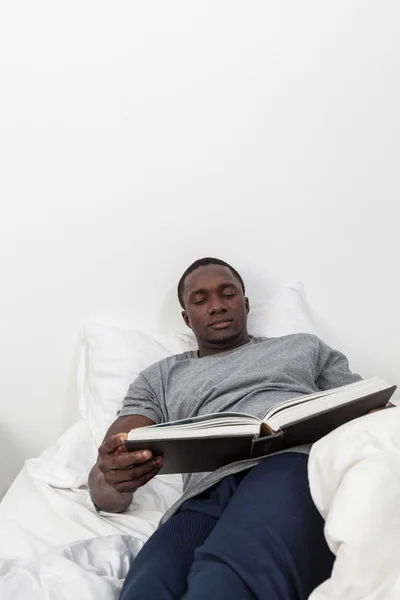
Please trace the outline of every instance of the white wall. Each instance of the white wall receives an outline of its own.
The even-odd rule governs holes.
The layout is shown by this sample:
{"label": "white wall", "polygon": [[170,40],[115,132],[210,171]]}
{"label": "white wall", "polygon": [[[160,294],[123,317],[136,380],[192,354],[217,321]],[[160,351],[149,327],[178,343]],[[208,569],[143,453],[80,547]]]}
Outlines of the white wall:
{"label": "white wall", "polygon": [[17,1],[0,5],[0,193],[1,209],[0,232],[0,496],[26,459],[40,452],[76,418],[75,361],[81,322],[91,316],[136,320],[143,327],[157,329],[182,271],[193,259],[211,254],[232,262],[245,275],[251,298],[275,282],[301,278],[313,309],[325,325],[326,339],[349,354],[352,366],[367,376],[378,374],[400,383],[399,269],[398,206],[399,191],[400,69],[399,6],[397,2],[338,1],[334,2],[254,2],[217,1],[189,2]]}

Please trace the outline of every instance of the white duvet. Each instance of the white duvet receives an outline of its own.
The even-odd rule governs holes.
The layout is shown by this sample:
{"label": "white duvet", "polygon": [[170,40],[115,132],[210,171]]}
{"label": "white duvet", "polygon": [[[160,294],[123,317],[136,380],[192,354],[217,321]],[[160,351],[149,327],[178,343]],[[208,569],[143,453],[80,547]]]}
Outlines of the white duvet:
{"label": "white duvet", "polygon": [[325,536],[332,551],[336,557],[332,577],[311,594],[310,600],[400,600],[400,406],[369,415],[343,426],[315,444],[312,450],[309,463],[309,474],[311,490],[314,501],[326,521]]}
{"label": "white duvet", "polygon": [[64,434],[56,444],[47,450],[37,459],[29,459],[0,505],[0,600],[80,600],[117,599],[131,561],[156,527],[163,513],[181,494],[181,476],[159,476],[135,494],[135,500],[125,514],[97,514],[90,500],[86,485],[88,473],[95,460],[95,447],[85,421],[81,420]]}
{"label": "white duvet", "polygon": [[[85,486],[89,469],[94,459],[94,444],[84,421],[80,421],[39,458],[28,461],[0,505],[0,599],[5,600],[67,600],[117,599],[130,562],[155,528],[162,513],[180,496],[180,477],[158,477],[138,492],[129,512],[119,515],[98,515],[93,509]],[[313,592],[309,600],[400,600],[400,562],[397,558],[397,548],[400,543],[400,407],[370,415],[344,426],[317,443],[312,450],[309,466],[310,486],[315,503],[326,520],[326,538],[336,557],[332,577]]]}

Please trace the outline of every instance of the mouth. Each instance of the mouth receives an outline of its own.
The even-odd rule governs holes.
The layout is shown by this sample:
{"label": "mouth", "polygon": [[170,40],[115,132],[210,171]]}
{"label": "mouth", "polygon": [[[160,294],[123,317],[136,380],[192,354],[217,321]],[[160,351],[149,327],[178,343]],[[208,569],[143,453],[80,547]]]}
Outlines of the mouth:
{"label": "mouth", "polygon": [[209,325],[212,329],[224,329],[228,327],[232,324],[232,319],[228,318],[220,318],[222,319],[217,319],[211,322]]}

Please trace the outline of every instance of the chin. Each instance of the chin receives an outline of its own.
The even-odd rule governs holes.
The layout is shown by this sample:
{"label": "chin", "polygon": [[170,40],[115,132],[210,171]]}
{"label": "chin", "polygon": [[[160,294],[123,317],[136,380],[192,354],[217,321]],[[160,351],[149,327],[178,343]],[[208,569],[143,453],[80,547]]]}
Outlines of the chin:
{"label": "chin", "polygon": [[234,334],[230,333],[231,334],[224,333],[226,334],[222,334],[218,337],[212,338],[207,341],[211,344],[218,345],[223,345],[236,340],[238,336],[238,333]]}

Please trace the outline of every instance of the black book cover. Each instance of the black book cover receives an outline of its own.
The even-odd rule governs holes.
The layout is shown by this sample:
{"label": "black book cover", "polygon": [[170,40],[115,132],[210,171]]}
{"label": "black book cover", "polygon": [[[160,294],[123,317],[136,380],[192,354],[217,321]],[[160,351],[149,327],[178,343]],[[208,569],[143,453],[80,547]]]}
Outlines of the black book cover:
{"label": "black book cover", "polygon": [[384,390],[376,392],[303,418],[284,426],[277,432],[271,432],[266,424],[260,422],[260,435],[213,436],[196,438],[153,440],[149,441],[137,440],[128,440],[124,443],[128,451],[150,449],[154,456],[164,456],[164,462],[160,474],[203,472],[213,471],[230,463],[251,458],[264,456],[281,450],[304,444],[313,443],[345,423],[368,413],[370,410],[383,407],[387,404],[396,388],[393,386]]}

